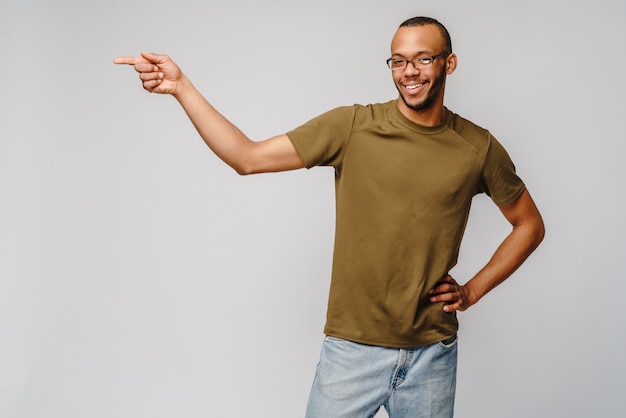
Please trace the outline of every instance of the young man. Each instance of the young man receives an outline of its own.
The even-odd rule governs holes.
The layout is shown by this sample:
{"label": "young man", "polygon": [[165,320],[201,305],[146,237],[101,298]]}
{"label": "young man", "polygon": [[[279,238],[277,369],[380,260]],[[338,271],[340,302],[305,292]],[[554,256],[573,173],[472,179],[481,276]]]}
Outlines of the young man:
{"label": "young man", "polygon": [[[326,165],[336,169],[336,233],[332,276],[324,343],[307,409],[308,418],[371,417],[383,405],[391,418],[453,416],[457,353],[456,334],[458,325],[455,312],[466,310],[515,271],[543,239],[544,229],[541,216],[505,150],[490,133],[444,108],[445,77],[454,72],[457,62],[446,28],[433,18],[419,17],[403,22],[393,38],[388,64],[400,97],[387,103],[336,108],[293,130],[264,141],[253,142],[212,107],[168,56],[142,53],[140,57],[119,57],[114,63],[133,65],[148,92],[172,94],[180,103],[208,146],[240,174],[271,172]],[[486,266],[462,286],[447,273],[455,264],[473,195],[487,193],[513,227]]]}

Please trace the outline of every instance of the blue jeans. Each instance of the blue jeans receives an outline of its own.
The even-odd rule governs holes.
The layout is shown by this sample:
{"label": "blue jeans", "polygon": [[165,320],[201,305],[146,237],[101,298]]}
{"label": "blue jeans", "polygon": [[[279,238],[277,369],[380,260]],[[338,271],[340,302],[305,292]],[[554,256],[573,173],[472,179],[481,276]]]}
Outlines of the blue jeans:
{"label": "blue jeans", "polygon": [[453,414],[456,379],[457,353],[457,338],[427,346],[408,349],[397,349],[365,345],[326,336],[323,346],[307,408],[306,418],[372,418],[383,405],[390,418],[451,418]]}

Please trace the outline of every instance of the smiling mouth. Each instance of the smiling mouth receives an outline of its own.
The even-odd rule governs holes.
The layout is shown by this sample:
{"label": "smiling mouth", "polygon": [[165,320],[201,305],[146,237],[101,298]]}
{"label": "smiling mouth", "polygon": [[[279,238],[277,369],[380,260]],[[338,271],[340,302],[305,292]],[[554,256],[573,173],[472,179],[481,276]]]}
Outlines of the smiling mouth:
{"label": "smiling mouth", "polygon": [[410,91],[414,91],[424,86],[427,83],[416,83],[414,84],[403,84],[404,88]]}

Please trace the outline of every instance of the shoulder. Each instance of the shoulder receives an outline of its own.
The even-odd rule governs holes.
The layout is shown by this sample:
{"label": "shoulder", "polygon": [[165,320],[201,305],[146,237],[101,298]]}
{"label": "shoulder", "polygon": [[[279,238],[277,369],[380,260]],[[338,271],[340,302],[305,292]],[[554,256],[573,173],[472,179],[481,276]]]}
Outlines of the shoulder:
{"label": "shoulder", "polygon": [[460,138],[481,155],[485,155],[487,151],[495,140],[490,131],[459,115],[448,110],[449,114],[449,118],[448,127]]}
{"label": "shoulder", "polygon": [[491,135],[488,130],[461,116],[453,112],[448,110],[450,119],[449,126],[453,131],[462,136],[477,137],[487,138]]}
{"label": "shoulder", "polygon": [[354,130],[363,130],[373,126],[378,126],[387,122],[393,118],[393,114],[395,107],[395,102],[394,100],[382,103],[376,103],[364,105],[358,104],[351,106],[354,113]]}
{"label": "shoulder", "polygon": [[369,127],[382,124],[390,119],[390,114],[393,108],[393,100],[392,102],[368,104],[356,104],[336,107],[327,111],[312,119],[309,123],[321,123],[333,125],[344,125],[348,124],[352,126],[352,130],[363,130]]}

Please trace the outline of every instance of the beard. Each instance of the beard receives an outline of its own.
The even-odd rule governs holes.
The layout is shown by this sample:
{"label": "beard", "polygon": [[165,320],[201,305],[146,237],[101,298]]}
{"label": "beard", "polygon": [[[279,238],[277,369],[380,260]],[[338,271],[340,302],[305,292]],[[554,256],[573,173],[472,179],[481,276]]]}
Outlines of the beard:
{"label": "beard", "polygon": [[419,111],[431,108],[433,105],[439,93],[443,87],[445,82],[446,72],[446,67],[443,65],[441,70],[436,76],[432,82],[430,88],[426,97],[422,101],[415,103],[409,103],[404,96],[398,86],[396,86],[400,94],[400,96],[407,107],[413,110]]}

